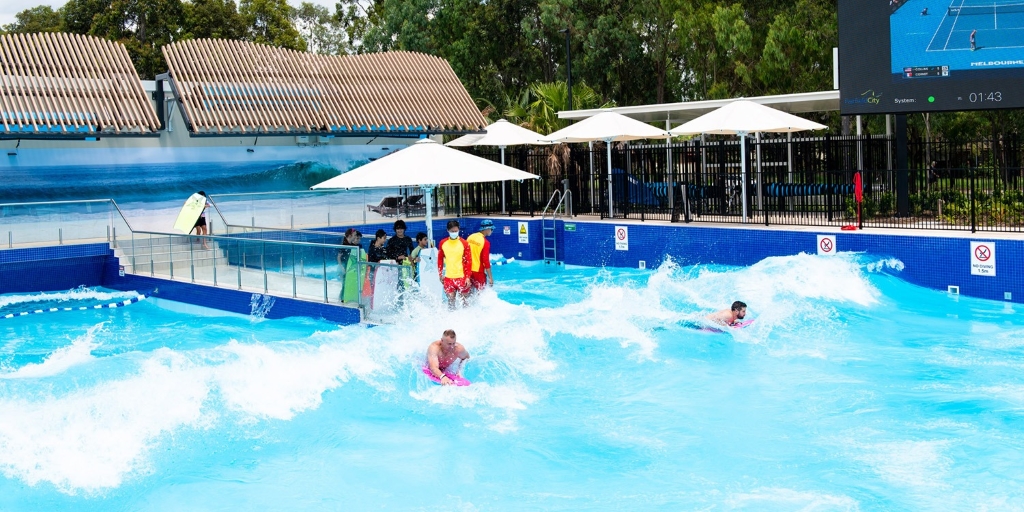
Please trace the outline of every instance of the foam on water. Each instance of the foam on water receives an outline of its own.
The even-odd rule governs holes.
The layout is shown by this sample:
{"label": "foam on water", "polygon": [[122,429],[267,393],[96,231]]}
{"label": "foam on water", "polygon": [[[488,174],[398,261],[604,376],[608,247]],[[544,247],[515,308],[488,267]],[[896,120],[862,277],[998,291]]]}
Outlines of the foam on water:
{"label": "foam on water", "polygon": [[789,510],[805,512],[828,511],[860,511],[857,501],[847,496],[829,494],[781,488],[760,488],[749,492],[738,493],[728,498],[726,503],[735,508],[761,510]]}
{"label": "foam on water", "polygon": [[[119,486],[124,478],[149,471],[146,455],[162,437],[185,428],[209,427],[226,423],[250,424],[262,420],[291,420],[299,413],[320,407],[324,393],[356,378],[387,393],[398,387],[399,373],[417,372],[425,354],[425,337],[404,335],[395,325],[368,329],[356,326],[314,334],[310,339],[271,344],[232,341],[209,349],[182,351],[168,349],[126,355],[140,370],[62,395],[53,394],[26,400],[0,400],[6,419],[0,422],[0,466],[6,475],[34,484],[46,480],[65,492],[92,491]],[[460,338],[474,356],[474,365],[487,365],[514,378],[509,384],[480,383],[469,388],[445,388],[424,383],[408,393],[417,400],[447,407],[482,408],[481,417],[487,428],[502,432],[516,429],[514,413],[537,399],[515,375],[548,375],[554,366],[528,344],[523,331],[509,329],[492,332],[480,325],[461,330]],[[52,353],[43,364],[28,364],[8,374],[4,378],[37,378],[54,375],[90,359],[95,329]],[[534,333],[534,348],[544,346],[540,331]],[[124,439],[115,449],[110,448],[116,439]],[[488,301],[501,304],[493,294]]]}
{"label": "foam on water", "polygon": [[62,373],[72,367],[86,363],[94,359],[92,352],[98,345],[96,338],[98,333],[107,323],[101,323],[89,328],[87,333],[74,339],[70,345],[59,348],[46,357],[43,362],[26,364],[14,371],[8,372],[0,372],[0,379],[38,378],[52,376]]}
{"label": "foam on water", "polygon": [[119,486],[128,474],[149,474],[151,467],[147,456],[160,437],[185,427],[202,427],[202,406],[210,391],[189,361],[170,351],[162,350],[143,361],[134,373],[100,382],[62,395],[46,395],[17,398],[0,397],[0,409],[5,413],[0,425],[0,469],[6,476],[22,480],[30,485],[45,481],[68,493],[84,492],[88,493]]}

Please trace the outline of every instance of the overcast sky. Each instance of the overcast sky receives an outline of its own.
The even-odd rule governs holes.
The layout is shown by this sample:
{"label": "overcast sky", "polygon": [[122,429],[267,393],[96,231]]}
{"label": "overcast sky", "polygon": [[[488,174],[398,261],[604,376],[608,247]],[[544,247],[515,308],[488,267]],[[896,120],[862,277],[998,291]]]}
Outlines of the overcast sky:
{"label": "overcast sky", "polygon": [[[55,9],[66,3],[66,0],[0,0],[0,25],[12,24],[15,20],[15,14],[24,10],[40,5],[49,5]],[[335,0],[307,0],[315,4],[323,5],[333,12],[336,2]],[[297,7],[301,4],[303,0],[288,0],[289,4]],[[237,6],[238,0],[235,1]]]}

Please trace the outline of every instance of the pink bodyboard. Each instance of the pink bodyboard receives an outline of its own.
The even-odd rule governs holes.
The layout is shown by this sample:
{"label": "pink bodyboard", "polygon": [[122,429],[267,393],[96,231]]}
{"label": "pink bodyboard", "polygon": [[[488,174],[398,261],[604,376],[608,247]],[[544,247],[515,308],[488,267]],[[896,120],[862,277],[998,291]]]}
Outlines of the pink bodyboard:
{"label": "pink bodyboard", "polygon": [[[447,373],[444,374],[453,381],[454,385],[459,386],[469,386],[471,382],[460,376]],[[437,384],[441,384],[440,379],[433,375],[431,371],[428,367],[423,367],[422,370],[424,374],[426,374],[431,381]]]}
{"label": "pink bodyboard", "polygon": [[[730,327],[735,329],[744,328],[752,324],[756,319],[750,319],[744,321],[733,324]],[[700,331],[705,332],[721,333],[726,332],[724,329],[722,329],[711,327],[705,327],[700,329]]]}

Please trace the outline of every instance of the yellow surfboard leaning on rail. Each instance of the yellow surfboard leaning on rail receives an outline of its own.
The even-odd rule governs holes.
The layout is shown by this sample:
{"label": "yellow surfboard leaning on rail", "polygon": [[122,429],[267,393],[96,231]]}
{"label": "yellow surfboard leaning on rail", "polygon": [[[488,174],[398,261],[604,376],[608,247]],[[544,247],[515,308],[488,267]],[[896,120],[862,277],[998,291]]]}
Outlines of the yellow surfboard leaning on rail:
{"label": "yellow surfboard leaning on rail", "polygon": [[188,234],[192,231],[206,204],[206,198],[199,193],[195,193],[186,200],[174,224],[173,228]]}

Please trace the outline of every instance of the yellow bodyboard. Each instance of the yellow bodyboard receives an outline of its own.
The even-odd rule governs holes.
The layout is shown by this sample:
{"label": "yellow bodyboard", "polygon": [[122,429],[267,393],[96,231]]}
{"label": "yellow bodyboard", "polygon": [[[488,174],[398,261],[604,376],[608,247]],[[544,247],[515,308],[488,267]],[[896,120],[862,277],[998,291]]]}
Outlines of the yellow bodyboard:
{"label": "yellow bodyboard", "polygon": [[206,204],[206,198],[199,193],[195,193],[186,200],[174,224],[173,228],[188,234],[192,231]]}

